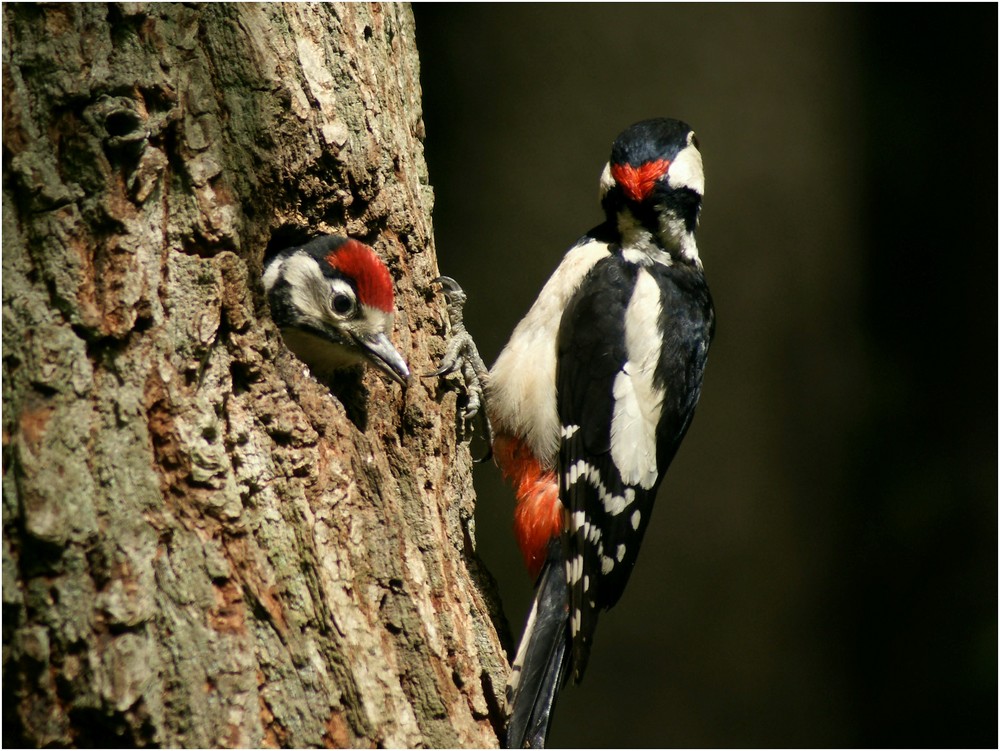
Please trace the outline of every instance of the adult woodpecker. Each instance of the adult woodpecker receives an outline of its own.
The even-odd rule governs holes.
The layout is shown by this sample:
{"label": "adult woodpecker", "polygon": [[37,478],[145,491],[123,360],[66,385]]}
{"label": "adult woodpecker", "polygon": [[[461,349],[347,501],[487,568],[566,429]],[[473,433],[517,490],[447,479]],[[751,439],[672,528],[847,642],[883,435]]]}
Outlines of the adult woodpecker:
{"label": "adult woodpecker", "polygon": [[537,580],[534,597],[513,664],[508,688],[508,747],[543,747],[557,694],[570,675],[578,682],[586,667],[599,611],[612,607],[621,596],[633,568],[660,483],[693,417],[714,326],[714,310],[694,238],[705,185],[696,135],[686,123],[671,119],[652,119],[635,124],[617,136],[600,179],[600,197],[606,220],[572,246],[512,335],[486,379],[485,406],[494,429],[494,456],[516,491],[515,533],[528,570]]}
{"label": "adult woodpecker", "polygon": [[280,251],[267,263],[263,276],[263,284],[270,303],[272,318],[279,327],[287,346],[318,375],[325,376],[337,371],[364,363],[374,366],[399,383],[405,384],[410,375],[406,363],[387,336],[393,325],[394,297],[391,277],[385,265],[370,247],[358,241],[333,235],[319,237],[305,244]]}

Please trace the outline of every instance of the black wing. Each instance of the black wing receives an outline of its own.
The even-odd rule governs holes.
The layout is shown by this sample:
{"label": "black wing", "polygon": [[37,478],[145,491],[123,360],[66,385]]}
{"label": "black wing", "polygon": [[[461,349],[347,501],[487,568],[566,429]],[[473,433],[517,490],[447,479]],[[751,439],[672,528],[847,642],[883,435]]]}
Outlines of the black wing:
{"label": "black wing", "polygon": [[[650,515],[659,483],[686,430],[697,401],[712,325],[711,303],[700,272],[657,265],[641,268],[614,254],[595,265],[563,313],[558,342],[558,406],[562,429],[559,460],[560,496],[568,516],[564,538],[566,575],[570,590],[569,613],[573,651],[573,674],[578,681],[586,666],[599,610],[614,606],[628,582]],[[656,480],[649,487],[624,482],[611,453],[611,428],[615,402],[614,383],[628,358],[625,330],[626,311],[636,285],[637,274],[649,272],[658,286],[661,311],[658,331],[651,326],[650,337],[665,332],[653,378],[655,386],[663,398],[662,416],[656,430]]]}
{"label": "black wing", "polygon": [[557,378],[559,412],[562,432],[559,460],[560,497],[569,517],[564,536],[566,575],[570,591],[569,613],[574,677],[579,681],[586,666],[599,609],[605,606],[604,570],[610,560],[613,567],[616,550],[604,536],[610,526],[612,513],[623,501],[625,491],[610,452],[610,429],[613,411],[612,387],[627,358],[624,331],[625,312],[635,281],[637,269],[616,254],[598,262],[585,279],[564,312],[559,332]]}

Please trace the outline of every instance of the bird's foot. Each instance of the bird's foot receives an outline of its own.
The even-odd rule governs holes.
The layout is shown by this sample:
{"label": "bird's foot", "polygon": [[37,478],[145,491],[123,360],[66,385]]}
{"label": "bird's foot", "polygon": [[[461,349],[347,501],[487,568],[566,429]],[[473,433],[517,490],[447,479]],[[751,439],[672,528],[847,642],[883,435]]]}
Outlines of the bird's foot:
{"label": "bird's foot", "polygon": [[444,291],[451,332],[440,367],[429,375],[438,377],[456,374],[461,378],[465,401],[460,410],[460,428],[463,435],[471,435],[477,416],[481,422],[488,447],[487,454],[480,461],[484,461],[492,456],[492,428],[484,407],[485,387],[488,377],[488,371],[480,355],[474,340],[465,327],[463,309],[468,296],[455,280],[445,275],[434,280]]}

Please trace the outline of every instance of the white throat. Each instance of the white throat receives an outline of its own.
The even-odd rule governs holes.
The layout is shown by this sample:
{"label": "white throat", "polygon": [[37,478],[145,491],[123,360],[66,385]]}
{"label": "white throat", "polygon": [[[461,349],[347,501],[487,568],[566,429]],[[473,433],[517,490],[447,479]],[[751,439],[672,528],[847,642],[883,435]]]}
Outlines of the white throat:
{"label": "white throat", "polygon": [[700,268],[701,264],[694,232],[688,231],[684,220],[671,212],[661,212],[659,216],[659,229],[658,236],[663,245],[687,261],[694,264]]}
{"label": "white throat", "polygon": [[632,262],[648,265],[655,262],[671,266],[677,256],[700,267],[701,263],[699,257],[695,234],[687,231],[684,220],[671,213],[662,211],[659,215],[659,227],[655,234],[640,222],[635,217],[628,209],[622,209],[617,216],[617,224],[620,235],[623,255]]}

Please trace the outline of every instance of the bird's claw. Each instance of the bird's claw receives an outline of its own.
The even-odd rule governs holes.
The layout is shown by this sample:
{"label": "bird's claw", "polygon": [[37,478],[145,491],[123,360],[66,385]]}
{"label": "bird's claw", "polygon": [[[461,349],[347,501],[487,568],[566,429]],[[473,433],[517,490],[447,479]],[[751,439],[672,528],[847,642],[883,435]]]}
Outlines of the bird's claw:
{"label": "bird's claw", "polygon": [[431,281],[438,284],[443,288],[446,298],[449,303],[455,303],[462,307],[467,300],[467,296],[462,287],[453,278],[446,276],[440,276]]}
{"label": "bird's claw", "polygon": [[465,403],[461,410],[460,430],[463,436],[473,433],[475,417],[479,417],[488,447],[486,455],[477,461],[486,461],[492,454],[492,427],[483,406],[488,373],[474,340],[465,327],[463,309],[468,296],[455,280],[445,275],[432,280],[441,286],[445,295],[447,312],[451,330],[444,355],[438,369],[426,375],[440,377],[456,373],[460,376],[465,396]]}

